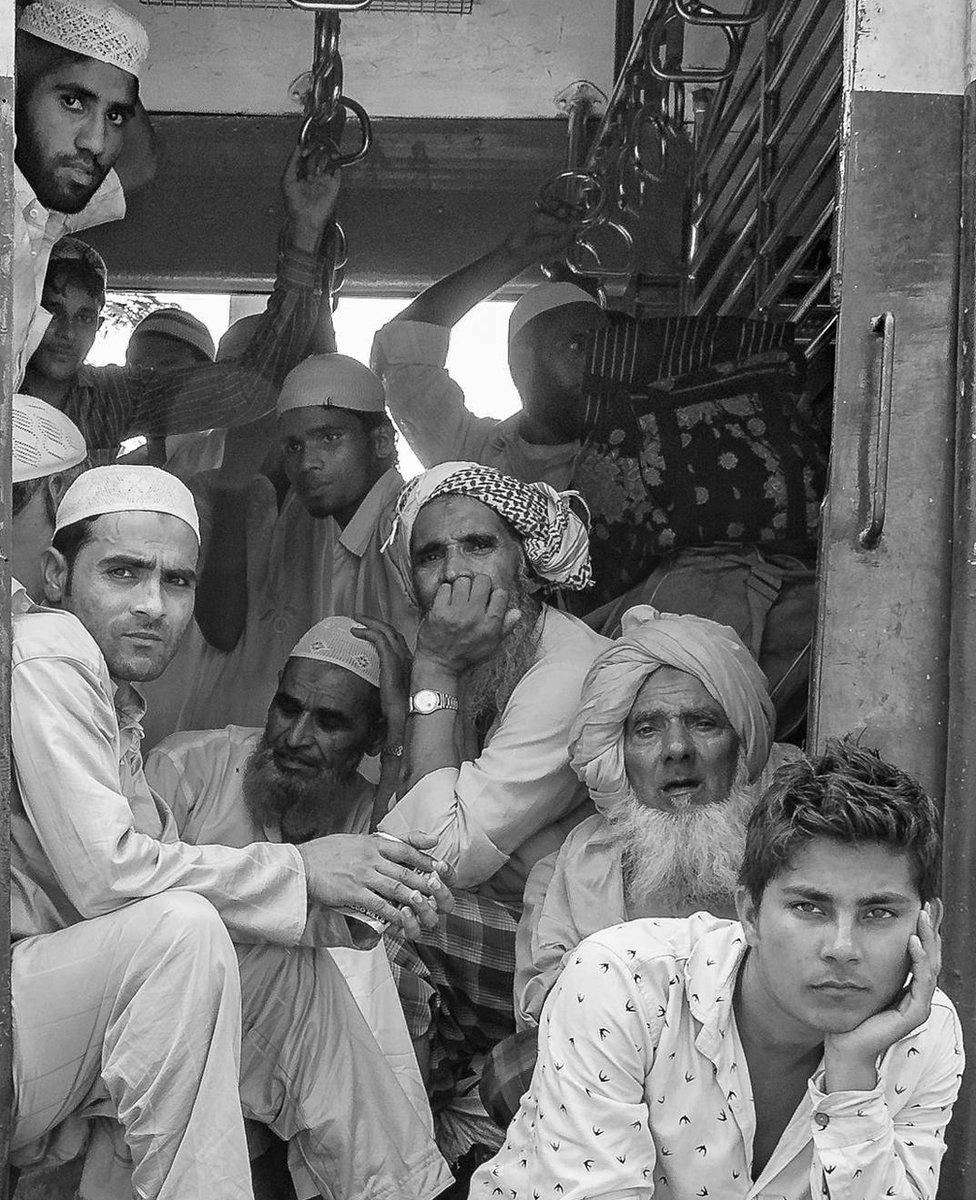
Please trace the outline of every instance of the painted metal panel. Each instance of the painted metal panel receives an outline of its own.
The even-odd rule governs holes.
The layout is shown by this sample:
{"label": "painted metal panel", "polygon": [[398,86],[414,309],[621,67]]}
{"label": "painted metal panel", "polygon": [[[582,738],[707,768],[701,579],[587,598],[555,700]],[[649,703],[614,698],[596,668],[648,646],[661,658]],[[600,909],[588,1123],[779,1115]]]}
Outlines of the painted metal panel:
{"label": "painted metal panel", "polygon": [[[812,741],[819,746],[827,736],[855,730],[941,796],[944,781],[948,684],[949,578],[955,411],[955,325],[959,239],[961,98],[954,96],[853,92],[841,198],[844,216],[840,233],[841,287],[831,469],[821,557],[822,581],[812,709]],[[885,523],[876,544],[867,549],[858,538],[870,523],[875,488],[883,341],[875,331],[878,314],[895,314]]]}
{"label": "painted metal panel", "polygon": [[[614,37],[614,0],[477,0],[469,17],[372,13],[350,14],[342,19],[342,49],[348,91],[376,115],[475,117],[549,117],[556,114],[554,96],[575,79],[589,78],[607,91],[611,83]],[[203,0],[193,8],[139,6],[139,15],[149,30],[153,49],[142,89],[147,107],[158,111],[270,113],[297,112],[287,93],[292,80],[311,65],[312,17],[290,9],[258,10],[227,9],[217,0]]]}
{"label": "painted metal panel", "polygon": [[[413,294],[487,248],[530,211],[541,181],[563,169],[567,129],[565,119],[497,121],[383,118],[374,122],[374,145],[365,162],[345,170],[338,213],[350,241],[345,293]],[[273,277],[276,243],[283,215],[277,182],[300,125],[295,118],[157,114],[152,118],[164,145],[163,161],[152,185],[132,198],[125,221],[85,233],[106,257],[113,284],[124,287],[163,286],[217,290],[268,288]],[[650,189],[649,218],[655,229],[642,246],[641,267],[649,276],[677,274],[684,178],[677,172]]]}

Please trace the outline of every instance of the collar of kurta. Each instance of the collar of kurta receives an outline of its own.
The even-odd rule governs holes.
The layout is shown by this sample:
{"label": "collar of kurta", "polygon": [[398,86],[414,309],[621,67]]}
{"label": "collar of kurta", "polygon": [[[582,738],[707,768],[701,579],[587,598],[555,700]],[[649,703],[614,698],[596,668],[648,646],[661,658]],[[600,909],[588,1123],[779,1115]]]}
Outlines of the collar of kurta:
{"label": "collar of kurta", "polygon": [[142,723],[147,707],[146,701],[139,690],[129,681],[118,681],[112,680],[114,691],[113,696],[120,729],[137,728],[141,739],[143,735]]}
{"label": "collar of kurta", "polygon": [[363,499],[356,511],[339,536],[338,541],[349,553],[362,557],[376,533],[377,527],[385,509],[392,506],[404,483],[398,469],[394,467],[387,470],[377,481]]}

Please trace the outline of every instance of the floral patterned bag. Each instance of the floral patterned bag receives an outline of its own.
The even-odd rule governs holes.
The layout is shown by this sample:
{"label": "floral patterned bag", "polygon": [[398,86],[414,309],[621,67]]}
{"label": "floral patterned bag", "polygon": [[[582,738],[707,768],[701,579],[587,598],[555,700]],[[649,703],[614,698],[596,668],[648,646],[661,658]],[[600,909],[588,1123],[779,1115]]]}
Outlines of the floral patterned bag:
{"label": "floral patterned bag", "polygon": [[804,361],[789,325],[727,317],[616,319],[596,335],[586,386],[590,434],[573,479],[591,508],[591,545],[598,603],[609,600],[646,578],[663,556],[685,548],[727,544],[762,545],[773,551],[804,554],[814,547],[826,472],[826,456],[815,429],[802,408]]}

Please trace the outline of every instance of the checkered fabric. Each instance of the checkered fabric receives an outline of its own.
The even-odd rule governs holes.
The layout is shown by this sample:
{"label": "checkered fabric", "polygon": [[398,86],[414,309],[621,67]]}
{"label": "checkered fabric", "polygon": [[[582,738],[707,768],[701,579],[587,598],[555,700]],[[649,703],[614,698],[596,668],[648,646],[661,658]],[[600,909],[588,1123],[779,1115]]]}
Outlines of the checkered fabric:
{"label": "checkered fabric", "polygon": [[519,916],[518,908],[462,891],[456,891],[454,911],[441,918],[438,927],[414,942],[406,942],[401,935],[386,934],[385,945],[412,1039],[431,1033],[430,1077],[428,1087],[434,1109],[448,1102],[459,1080],[468,1072],[472,1060],[515,1031],[513,1000],[515,961],[515,937]]}
{"label": "checkered fabric", "polygon": [[486,1112],[500,1127],[507,1128],[519,1107],[522,1097],[530,1085],[538,1054],[538,1028],[532,1027],[513,1034],[496,1045],[485,1062],[480,1083],[479,1094]]}
{"label": "checkered fabric", "polygon": [[537,577],[550,586],[580,591],[592,585],[587,522],[583,522],[569,504],[574,497],[585,510],[585,504],[576,492],[558,492],[543,482],[527,483],[501,473],[494,468],[472,463],[457,463],[458,468],[427,491],[429,472],[409,482],[398,499],[396,513],[397,520],[422,497],[421,505],[443,495],[469,496],[483,503],[504,518],[521,537],[528,562]]}

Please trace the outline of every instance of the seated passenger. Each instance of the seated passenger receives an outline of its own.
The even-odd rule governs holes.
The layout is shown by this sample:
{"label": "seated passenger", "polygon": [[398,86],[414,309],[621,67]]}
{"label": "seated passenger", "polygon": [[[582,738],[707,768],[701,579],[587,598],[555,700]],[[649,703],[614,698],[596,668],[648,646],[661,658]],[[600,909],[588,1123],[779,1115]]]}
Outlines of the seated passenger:
{"label": "seated passenger", "polygon": [[[410,560],[409,586],[422,614],[409,684],[411,694],[400,796],[379,829],[398,835],[422,827],[437,838],[436,853],[454,866],[462,892],[452,921],[444,922],[414,946],[391,947],[411,1034],[422,1041],[431,1037],[431,1090],[448,1093],[473,1056],[513,1031],[511,995],[515,933],[526,879],[535,861],[558,848],[569,829],[590,812],[584,789],[570,767],[567,746],[583,678],[606,641],[582,623],[539,599],[540,590],[584,588],[590,580],[586,528],[565,497],[543,484],[525,484],[473,463],[447,463],[409,482],[399,499],[392,547]],[[431,1003],[441,1014],[431,1027]]]}
{"label": "seated passenger", "polygon": [[[139,75],[150,50],[146,31],[134,17],[108,0],[37,0],[19,7],[16,43],[13,300],[14,384],[21,384],[29,359],[39,346],[50,316],[40,307],[51,248],[62,236],[125,216],[124,187],[130,192],[150,179],[156,170],[153,132],[139,97]],[[93,139],[90,122],[77,119],[82,110],[97,124]]]}
{"label": "seated passenger", "polygon": [[598,304],[586,291],[571,283],[546,283],[531,289],[514,307],[509,322],[509,366],[524,407],[506,420],[476,416],[465,407],[464,394],[445,369],[451,328],[476,305],[528,267],[549,260],[572,243],[577,227],[537,212],[486,255],[428,288],[375,335],[371,364],[383,380],[390,412],[414,452],[426,468],[451,460],[472,460],[527,482],[543,481],[559,490],[572,486],[575,464],[585,430],[583,382],[588,360],[588,335],[604,321]]}
{"label": "seated passenger", "polygon": [[115,460],[122,440],[140,435],[159,440],[169,434],[248,423],[272,411],[276,393],[288,371],[305,356],[321,315],[321,270],[318,255],[325,229],[332,217],[339,180],[320,169],[304,181],[297,178],[299,157],[296,149],[281,181],[289,218],[289,238],[279,259],[277,280],[261,324],[238,361],[215,364],[211,336],[190,314],[167,308],[168,320],[153,312],[145,320],[126,365],[94,367],[84,364],[100,325],[107,284],[106,264],[93,248],[77,238],[62,239],[53,249],[41,301],[52,318],[27,368],[24,389],[65,412],[82,429],[94,461],[104,463]]}
{"label": "seated passenger", "polygon": [[701,913],[679,920],[636,920],[591,936],[571,955],[542,1012],[538,1066],[502,1150],[472,1181],[471,1200],[503,1194],[511,1200],[600,1197],[774,1196],[794,1200],[935,1199],[947,1128],[963,1071],[963,1035],[952,1004],[936,987],[940,964],[939,813],[917,783],[872,752],[836,741],[812,764],[800,760],[782,767],[750,817],[737,897],[738,923]]}
{"label": "seated passenger", "polygon": [[315,1196],[434,1197],[449,1178],[421,1119],[402,1094],[333,961],[320,947],[375,945],[374,930],[337,910],[351,909],[402,925],[411,934],[437,921],[429,900],[447,907],[451,900],[437,873],[449,871],[419,850],[433,840],[417,835],[411,844],[343,834],[295,845],[191,846],[179,840],[171,811],[146,783],[139,748],[143,704],[134,685],[163,671],[190,616],[199,540],[193,499],[179,480],[155,468],[110,466],[83,473],[61,499],[53,548],[45,556],[45,589],[56,610],[19,602],[14,617],[11,732],[14,770],[12,814],[13,1163],[24,1166],[80,1153],[87,1141],[87,1117],[112,1115],[122,1123],[133,1162],[131,1192],[146,1198],[251,1195],[243,1115],[269,1125],[289,1143],[293,1163]]}
{"label": "seated passenger", "polygon": [[32,600],[44,600],[42,557],[52,542],[58,504],[87,455],[84,439],[75,425],[62,413],[33,396],[14,394],[12,402],[12,482],[11,573],[14,592],[23,589]]}
{"label": "seated passenger", "polygon": [[487,1110],[507,1126],[530,1080],[535,1061],[538,1015],[569,954],[588,935],[637,917],[681,917],[703,909],[719,916],[734,916],[734,893],[748,816],[778,766],[801,753],[795,746],[773,744],[773,711],[763,675],[734,631],[701,618],[662,614],[646,607],[632,609],[624,616],[622,636],[598,656],[585,680],[570,743],[570,763],[585,783],[599,812],[573,828],[559,852],[536,863],[528,880],[516,948],[515,1015],[519,1033],[496,1048],[482,1077],[481,1091]]}
{"label": "seated passenger", "polygon": [[[328,617],[303,635],[286,662],[263,729],[237,727],[172,735],[146,757],[145,774],[151,789],[171,808],[180,840],[195,845],[245,846],[262,841],[300,844],[325,835],[370,833],[379,788],[362,774],[363,757],[382,753],[390,725],[381,706],[381,673],[400,670],[376,634],[365,632],[383,647],[382,657],[371,642],[352,635],[356,623],[346,617]],[[429,1107],[383,946],[367,951],[331,950],[379,1044],[414,1107],[429,1120]],[[385,757],[384,763],[398,764],[397,757]]]}
{"label": "seated passenger", "polygon": [[[277,419],[228,433],[221,467],[191,480],[203,517],[204,535],[195,625],[176,658],[173,677],[162,680],[169,727],[153,724],[150,745],[174,730],[261,725],[274,695],[282,663],[301,633],[326,616],[362,614],[384,620],[411,640],[417,623],[396,564],[380,552],[392,524],[392,509],[404,481],[397,470],[394,430],[386,414],[382,386],[372,372],[352,358],[337,354],[311,355],[288,375],[277,401]],[[286,486],[283,492],[260,471],[273,439],[281,447]]]}

